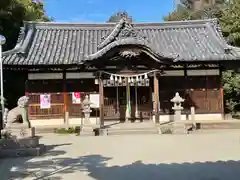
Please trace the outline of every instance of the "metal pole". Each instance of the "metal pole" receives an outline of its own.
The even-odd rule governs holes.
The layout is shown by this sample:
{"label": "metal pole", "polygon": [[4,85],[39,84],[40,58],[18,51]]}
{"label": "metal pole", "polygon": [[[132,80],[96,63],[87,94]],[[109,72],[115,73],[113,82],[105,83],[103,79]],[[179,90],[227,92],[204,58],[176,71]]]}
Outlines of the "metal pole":
{"label": "metal pole", "polygon": [[4,97],[3,82],[3,70],[2,55],[2,46],[0,43],[0,72],[1,80],[0,78],[1,84],[1,109],[2,123],[2,127],[4,127],[4,119],[3,121],[4,117],[4,108],[5,110],[4,103]]}
{"label": "metal pole", "polygon": [[[1,98],[0,96],[1,100],[1,116],[2,122],[0,124],[1,124],[0,129],[3,129],[4,127],[4,113],[5,109],[4,104],[3,87],[3,70],[2,55],[2,45],[5,44],[6,40],[4,36],[0,35],[0,69],[1,73],[0,71],[1,80],[0,78],[1,84]],[[0,134],[0,139],[1,137],[1,132]]]}

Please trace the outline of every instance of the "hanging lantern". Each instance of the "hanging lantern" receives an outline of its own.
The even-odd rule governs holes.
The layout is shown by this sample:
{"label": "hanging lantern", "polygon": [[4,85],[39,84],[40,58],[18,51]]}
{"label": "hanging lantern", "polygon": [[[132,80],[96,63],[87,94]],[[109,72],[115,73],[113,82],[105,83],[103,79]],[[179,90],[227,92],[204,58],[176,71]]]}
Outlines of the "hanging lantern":
{"label": "hanging lantern", "polygon": [[111,81],[115,80],[114,79],[113,75],[111,75],[110,78]]}
{"label": "hanging lantern", "polygon": [[117,82],[118,81],[118,77],[116,75],[115,77],[115,81]]}
{"label": "hanging lantern", "polygon": [[144,78],[144,79],[148,79],[147,73],[145,73]]}

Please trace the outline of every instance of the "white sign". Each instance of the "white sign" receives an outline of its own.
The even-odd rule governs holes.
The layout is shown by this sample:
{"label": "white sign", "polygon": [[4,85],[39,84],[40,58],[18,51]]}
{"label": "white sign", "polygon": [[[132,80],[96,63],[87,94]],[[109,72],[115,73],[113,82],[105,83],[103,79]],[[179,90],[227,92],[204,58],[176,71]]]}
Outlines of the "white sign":
{"label": "white sign", "polygon": [[90,94],[90,102],[93,104],[89,105],[93,108],[99,108],[100,104],[99,106],[99,94]]}
{"label": "white sign", "polygon": [[79,92],[72,92],[72,103],[75,104],[81,104],[81,93]]}
{"label": "white sign", "polygon": [[41,94],[40,97],[40,108],[43,109],[49,109],[51,106],[51,95],[49,94]]}

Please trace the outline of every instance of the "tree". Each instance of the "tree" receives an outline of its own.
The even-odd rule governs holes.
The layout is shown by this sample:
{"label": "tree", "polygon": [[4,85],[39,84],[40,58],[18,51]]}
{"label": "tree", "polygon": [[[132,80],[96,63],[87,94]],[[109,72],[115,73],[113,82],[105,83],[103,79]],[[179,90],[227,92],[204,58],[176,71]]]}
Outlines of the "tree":
{"label": "tree", "polygon": [[[44,9],[44,5],[41,1],[23,0],[0,0],[0,34],[4,35],[7,41],[3,48],[4,52],[6,50],[12,49],[16,44],[21,26],[23,26],[23,21],[50,21],[51,19],[46,16]],[[4,78],[11,83],[7,83],[4,86],[5,94],[8,104],[8,108],[11,108],[15,106],[17,98],[22,95],[23,92],[21,84],[23,82],[25,82],[21,80],[24,79],[24,74],[19,73],[17,75],[12,72],[7,74],[5,71]],[[20,86],[17,86],[16,83],[20,83]],[[14,78],[14,83],[11,82]]]}
{"label": "tree", "polygon": [[[228,41],[231,45],[240,47],[240,18],[239,20],[240,14],[240,1],[238,0],[232,0],[228,2],[227,3],[227,4],[224,9],[223,9],[221,18],[219,18],[220,23],[222,28],[223,34],[228,40]],[[224,85],[223,83],[224,92],[227,108],[228,110],[234,114],[238,111],[240,111],[240,75],[239,70],[235,72],[233,71],[227,71],[223,73],[223,79]]]}
{"label": "tree", "polygon": [[224,94],[226,102],[226,107],[228,112],[232,112],[234,114],[238,111],[240,110],[240,74],[229,70],[230,71],[225,71],[223,74],[222,81],[223,79],[223,84]]}
{"label": "tree", "polygon": [[233,45],[235,46],[239,46],[240,47],[240,8],[240,1],[238,0],[233,0],[229,1],[223,10],[223,14],[221,18],[219,19],[221,24],[222,30],[225,37],[228,37],[229,42]]}
{"label": "tree", "polygon": [[43,6],[45,5],[41,2],[36,0],[35,1],[31,0],[0,0],[0,34],[4,35],[6,37],[7,41],[3,48],[6,50],[11,49],[15,46],[19,31],[19,28],[23,25],[23,21],[50,21],[51,19],[46,16],[45,13]]}
{"label": "tree", "polygon": [[164,20],[167,21],[174,21],[189,20],[191,19],[191,10],[187,8],[187,7],[180,4],[177,8],[176,11],[171,12],[168,16],[164,17]]}
{"label": "tree", "polygon": [[[191,0],[181,0],[182,4],[178,6],[178,7],[175,11],[171,13],[166,17],[163,18],[168,21],[181,20],[189,20],[209,18],[218,18],[221,26],[224,37],[228,40],[230,44],[240,47],[240,6],[240,0],[218,0],[216,4],[208,4],[197,10],[192,9],[192,4],[190,4]],[[240,111],[240,74],[234,71],[224,71],[222,79],[223,83],[224,95],[226,103],[226,107],[227,111],[234,114],[238,111]]]}
{"label": "tree", "polygon": [[215,1],[218,3],[214,4],[206,4],[202,6],[198,9],[194,9],[193,6],[192,1],[190,0],[181,0],[182,3],[178,5],[177,9],[169,14],[168,16],[164,17],[164,20],[167,21],[189,20],[203,19],[210,18],[220,18],[222,15],[222,10],[225,5],[225,1],[223,0]]}
{"label": "tree", "polygon": [[124,12],[118,12],[114,14],[111,16],[110,17],[108,21],[106,22],[119,22],[122,18],[126,18],[129,22],[132,22],[133,21],[131,15],[130,17],[126,11],[122,11]]}

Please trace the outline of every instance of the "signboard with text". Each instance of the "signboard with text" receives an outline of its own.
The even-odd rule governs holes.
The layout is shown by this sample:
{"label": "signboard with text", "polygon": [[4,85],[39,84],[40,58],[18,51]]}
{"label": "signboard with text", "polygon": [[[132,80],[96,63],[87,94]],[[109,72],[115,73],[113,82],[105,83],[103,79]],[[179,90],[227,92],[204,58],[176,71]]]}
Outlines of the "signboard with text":
{"label": "signboard with text", "polygon": [[81,104],[81,93],[79,92],[72,92],[72,103],[75,104]]}
{"label": "signboard with text", "polygon": [[51,95],[49,94],[41,94],[40,97],[40,108],[43,109],[47,109],[51,108]]}

